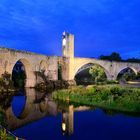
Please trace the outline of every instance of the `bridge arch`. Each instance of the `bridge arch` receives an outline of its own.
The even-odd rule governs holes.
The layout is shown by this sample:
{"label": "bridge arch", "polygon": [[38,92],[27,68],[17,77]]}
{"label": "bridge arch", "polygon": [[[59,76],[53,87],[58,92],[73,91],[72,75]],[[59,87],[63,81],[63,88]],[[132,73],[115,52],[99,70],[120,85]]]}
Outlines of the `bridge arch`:
{"label": "bridge arch", "polygon": [[122,67],[118,69],[115,75],[115,79],[117,79],[118,76],[123,70],[128,69],[132,70],[135,74],[136,76],[138,73],[138,72],[136,68],[129,66],[124,66],[126,67]]}
{"label": "bridge arch", "polygon": [[16,64],[18,61],[22,63],[24,67],[26,77],[25,82],[25,87],[34,87],[36,83],[36,81],[35,74],[33,68],[30,62],[28,62],[30,61],[24,58],[21,58],[17,60],[16,59],[15,63],[13,63],[12,67],[11,65],[10,73],[12,74],[13,69]]}
{"label": "bridge arch", "polygon": [[109,72],[105,67],[98,63],[90,62],[82,64],[78,66],[77,66],[74,73],[74,77],[80,72],[85,69],[92,67],[93,65],[97,65],[101,67],[104,71],[107,78],[107,79],[111,79],[111,76]]}

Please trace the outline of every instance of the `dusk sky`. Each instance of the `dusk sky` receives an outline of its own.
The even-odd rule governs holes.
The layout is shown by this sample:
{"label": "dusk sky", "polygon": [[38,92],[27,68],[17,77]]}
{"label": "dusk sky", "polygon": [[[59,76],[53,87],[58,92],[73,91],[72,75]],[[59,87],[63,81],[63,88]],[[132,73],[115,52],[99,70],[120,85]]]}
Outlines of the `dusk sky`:
{"label": "dusk sky", "polygon": [[0,45],[9,48],[13,48],[21,50],[25,50],[49,55],[61,55],[61,40],[62,32],[66,31],[75,35],[75,56],[88,57],[97,57],[102,54],[107,55],[114,51],[120,53],[123,58],[127,58],[134,57],[140,58],[140,0],[0,0]]}

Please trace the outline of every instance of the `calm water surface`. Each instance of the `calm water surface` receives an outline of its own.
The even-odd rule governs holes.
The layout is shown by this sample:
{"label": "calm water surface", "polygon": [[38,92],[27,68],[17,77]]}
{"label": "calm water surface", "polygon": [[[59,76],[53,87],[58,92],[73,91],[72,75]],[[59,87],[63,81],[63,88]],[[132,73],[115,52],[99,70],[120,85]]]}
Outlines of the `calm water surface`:
{"label": "calm water surface", "polygon": [[14,134],[27,140],[140,140],[140,116],[130,116],[119,113],[114,113],[109,110],[104,111],[98,108],[92,107],[69,105],[68,103],[64,103],[56,102],[51,99],[51,95],[46,94],[37,92],[33,89],[26,89],[26,91],[18,93],[18,95],[13,97],[9,107],[5,109],[7,128],[13,132]]}

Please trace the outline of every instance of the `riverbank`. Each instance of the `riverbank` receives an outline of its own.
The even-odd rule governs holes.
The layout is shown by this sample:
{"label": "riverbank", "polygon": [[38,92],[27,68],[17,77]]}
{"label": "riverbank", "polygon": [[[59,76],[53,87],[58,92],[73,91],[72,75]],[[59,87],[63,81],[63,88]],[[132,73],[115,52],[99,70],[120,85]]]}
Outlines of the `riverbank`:
{"label": "riverbank", "polygon": [[75,87],[68,89],[58,90],[54,92],[53,93],[52,95],[54,99],[59,100],[67,101],[82,104],[80,105],[85,105],[101,107],[101,108],[110,109],[126,112],[136,112],[140,113],[140,88],[135,88],[125,87],[118,85],[105,85],[101,86],[89,86],[85,87],[81,86]]}
{"label": "riverbank", "polygon": [[19,89],[13,89],[15,88],[11,89],[0,89],[0,93],[12,93],[17,91]]}
{"label": "riverbank", "polygon": [[49,80],[45,80],[47,81],[37,84],[36,83],[35,89],[39,91],[45,91],[46,92],[55,90],[60,89],[64,89],[65,88],[66,89],[72,86],[75,86],[76,84],[77,83],[73,80],[66,81],[62,80],[57,80],[53,81]]}

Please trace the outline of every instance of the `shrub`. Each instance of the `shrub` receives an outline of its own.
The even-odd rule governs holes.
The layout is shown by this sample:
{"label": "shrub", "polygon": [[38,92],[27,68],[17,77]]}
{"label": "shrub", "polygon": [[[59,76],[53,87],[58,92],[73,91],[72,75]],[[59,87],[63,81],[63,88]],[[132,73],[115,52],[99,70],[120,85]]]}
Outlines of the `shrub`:
{"label": "shrub", "polygon": [[12,88],[13,88],[13,83],[11,79],[11,74],[7,73],[9,72],[4,72],[6,73],[2,74],[2,77],[0,79],[0,87],[5,89]]}
{"label": "shrub", "polygon": [[71,89],[65,90],[60,90],[53,92],[53,98],[63,100],[69,99],[71,102],[75,102],[80,104],[91,105],[97,105],[102,106],[106,108],[111,108],[119,110],[123,110],[140,112],[140,89],[135,89],[126,87],[124,88],[119,86],[115,86],[111,85],[112,86],[95,86],[79,87]]}

